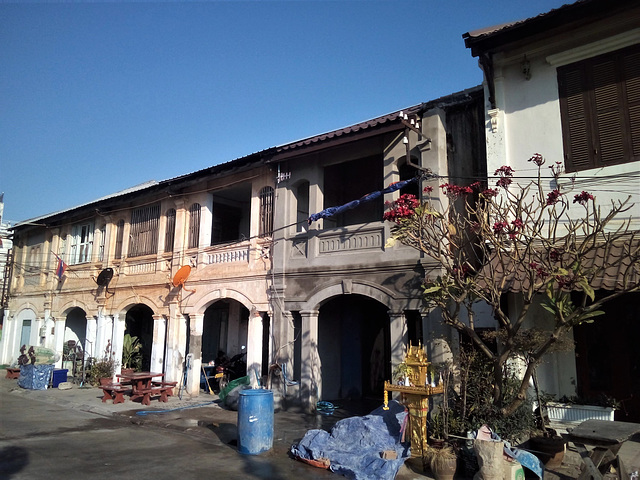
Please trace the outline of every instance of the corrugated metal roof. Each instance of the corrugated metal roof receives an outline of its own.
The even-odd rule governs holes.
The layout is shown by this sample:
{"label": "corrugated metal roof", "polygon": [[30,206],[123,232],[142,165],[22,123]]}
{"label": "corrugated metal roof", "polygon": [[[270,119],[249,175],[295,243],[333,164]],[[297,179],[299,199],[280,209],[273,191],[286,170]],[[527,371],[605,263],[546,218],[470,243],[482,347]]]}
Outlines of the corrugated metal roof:
{"label": "corrugated metal roof", "polygon": [[169,186],[181,182],[187,182],[204,175],[213,175],[243,167],[243,166],[262,161],[268,161],[279,154],[292,152],[298,149],[321,144],[325,142],[369,131],[397,125],[398,129],[404,128],[399,121],[399,113],[416,114],[434,106],[453,104],[465,101],[472,95],[482,93],[482,86],[477,86],[466,90],[449,95],[424,103],[412,106],[352,125],[266,149],[232,160],[189,173],[160,181],[153,180],[106,196],[81,205],[40,216],[16,223],[13,228],[41,223],[45,220],[65,213],[95,205],[102,202],[119,198],[132,193],[139,193],[147,189]]}
{"label": "corrugated metal roof", "polygon": [[589,16],[599,17],[605,15],[612,14],[616,11],[623,9],[628,5],[636,5],[638,0],[617,0],[613,2],[609,0],[579,0],[529,18],[494,26],[473,30],[462,35],[468,48],[472,48],[472,55],[477,56],[481,51],[486,51],[519,38],[525,38],[529,36],[539,34],[550,28],[560,27]]}

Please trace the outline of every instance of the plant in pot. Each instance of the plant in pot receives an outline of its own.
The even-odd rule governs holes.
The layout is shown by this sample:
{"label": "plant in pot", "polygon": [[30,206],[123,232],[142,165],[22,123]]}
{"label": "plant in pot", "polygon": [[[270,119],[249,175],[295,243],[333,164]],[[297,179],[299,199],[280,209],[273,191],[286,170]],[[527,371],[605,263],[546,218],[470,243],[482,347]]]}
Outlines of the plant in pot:
{"label": "plant in pot", "polygon": [[141,369],[142,359],[142,355],[141,351],[142,345],[138,338],[125,333],[123,341],[122,368],[122,373],[131,373],[135,371],[139,371]]}
{"label": "plant in pot", "polygon": [[453,447],[449,445],[446,445],[439,448],[432,446],[428,446],[425,455],[425,463],[428,464],[436,480],[452,480],[455,474],[457,467],[457,456]]}
{"label": "plant in pot", "polygon": [[90,383],[95,386],[112,382],[117,364],[115,360],[115,355],[112,351],[110,340],[109,339],[103,358],[94,362],[91,366],[89,374]]}

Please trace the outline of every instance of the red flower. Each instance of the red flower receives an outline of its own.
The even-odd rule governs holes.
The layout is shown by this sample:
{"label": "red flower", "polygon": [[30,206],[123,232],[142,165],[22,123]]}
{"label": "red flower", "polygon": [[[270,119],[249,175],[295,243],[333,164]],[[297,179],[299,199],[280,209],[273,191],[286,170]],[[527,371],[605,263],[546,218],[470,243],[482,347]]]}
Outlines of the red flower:
{"label": "red flower", "polygon": [[581,194],[578,194],[574,196],[573,204],[574,203],[578,203],[584,206],[589,200],[593,200],[594,199],[593,195],[592,195],[585,191],[582,191]]}
{"label": "red flower", "polygon": [[424,186],[423,192],[426,193],[431,193],[433,191],[433,187],[431,186],[426,186],[425,188]]}
{"label": "red flower", "polygon": [[545,162],[545,161],[542,155],[538,153],[535,154],[527,161],[535,163],[538,166],[542,166]]}
{"label": "red flower", "polygon": [[546,205],[550,206],[556,204],[560,198],[562,194],[558,189],[555,189],[548,193],[547,198]]}
{"label": "red flower", "polygon": [[386,220],[396,222],[403,218],[409,217],[415,214],[415,209],[419,206],[419,202],[415,195],[409,194],[402,194],[397,201],[390,203],[391,209],[383,214],[383,219]]}
{"label": "red flower", "polygon": [[493,228],[494,234],[499,235],[506,232],[508,227],[508,226],[507,222],[503,221],[499,222],[495,222],[493,226]]}

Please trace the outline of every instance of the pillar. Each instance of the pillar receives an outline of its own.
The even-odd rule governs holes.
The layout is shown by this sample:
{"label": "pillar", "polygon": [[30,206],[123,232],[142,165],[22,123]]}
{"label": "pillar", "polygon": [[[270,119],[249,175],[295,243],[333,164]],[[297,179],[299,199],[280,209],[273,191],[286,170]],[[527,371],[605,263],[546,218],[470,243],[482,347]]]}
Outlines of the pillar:
{"label": "pillar", "polygon": [[321,398],[322,378],[321,365],[318,350],[318,319],[319,311],[315,310],[300,311],[302,317],[301,368],[301,397],[302,403],[306,411],[310,413],[314,412],[318,399]]}
{"label": "pillar", "polygon": [[150,370],[153,372],[164,372],[164,357],[165,351],[166,329],[167,323],[164,315],[153,315],[154,322],[153,329],[153,343],[152,348]]}
{"label": "pillar", "polygon": [[60,353],[60,360],[55,364],[56,368],[65,368],[63,364],[62,355],[64,348],[65,319],[64,317],[62,318],[55,318],[54,335],[54,348],[56,352]]}
{"label": "pillar", "polygon": [[100,350],[97,349],[97,321],[96,317],[92,316],[86,316],[85,347],[86,354],[90,357],[101,358],[105,355],[104,347]]}
{"label": "pillar", "polygon": [[193,354],[192,367],[188,374],[187,383],[187,392],[191,395],[199,395],[200,387],[200,374],[202,366],[202,344],[203,324],[204,314],[200,313],[189,315],[190,321],[189,344],[189,353]]}
{"label": "pillar", "polygon": [[391,358],[392,372],[396,366],[404,361],[405,350],[408,343],[408,331],[406,319],[403,311],[395,312],[391,311],[388,313],[390,321],[390,330]]}
{"label": "pillar", "polygon": [[183,380],[183,371],[186,354],[187,338],[187,322],[185,317],[178,309],[178,301],[172,301],[169,306],[169,316],[167,328],[167,333],[165,359],[165,379],[168,381],[175,381],[181,384]]}
{"label": "pillar", "polygon": [[263,322],[263,318],[260,312],[256,310],[249,315],[247,338],[247,376],[248,374],[253,388],[257,387],[258,383],[257,378],[261,377],[262,367],[262,356]]}
{"label": "pillar", "polygon": [[114,354],[114,358],[118,359],[117,360],[116,371],[117,374],[121,372],[121,362],[123,350],[123,341],[124,335],[126,328],[126,322],[125,324],[126,317],[118,315],[113,315],[113,326],[111,338],[112,347],[112,351]]}

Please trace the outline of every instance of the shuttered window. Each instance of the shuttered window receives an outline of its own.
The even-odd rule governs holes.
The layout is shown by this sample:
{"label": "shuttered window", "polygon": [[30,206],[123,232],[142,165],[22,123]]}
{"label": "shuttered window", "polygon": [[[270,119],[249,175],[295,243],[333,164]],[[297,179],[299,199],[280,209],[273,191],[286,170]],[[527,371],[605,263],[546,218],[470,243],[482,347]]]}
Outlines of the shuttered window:
{"label": "shuttered window", "polygon": [[124,233],[124,220],[119,220],[116,226],[116,237],[115,248],[114,259],[122,259],[122,253]]}
{"label": "shuttered window", "polygon": [[164,252],[172,252],[174,248],[175,229],[176,219],[176,210],[172,208],[166,212],[166,228],[165,239]]}
{"label": "shuttered window", "polygon": [[76,264],[85,263],[91,261],[91,253],[93,241],[94,226],[92,222],[85,224],[78,224],[73,226],[71,238],[70,264]]}
{"label": "shuttered window", "polygon": [[260,215],[259,236],[263,237],[271,235],[273,228],[273,213],[274,191],[272,187],[263,187],[260,192]]}
{"label": "shuttered window", "polygon": [[133,257],[157,253],[159,229],[160,205],[154,205],[132,210],[130,238],[128,256]]}
{"label": "shuttered window", "polygon": [[631,47],[578,62],[558,68],[558,78],[565,158],[565,169],[569,172],[585,170],[640,160],[640,44]]}
{"label": "shuttered window", "polygon": [[201,217],[201,207],[199,203],[195,203],[190,206],[189,212],[189,231],[188,248],[197,248],[199,245],[200,223]]}

